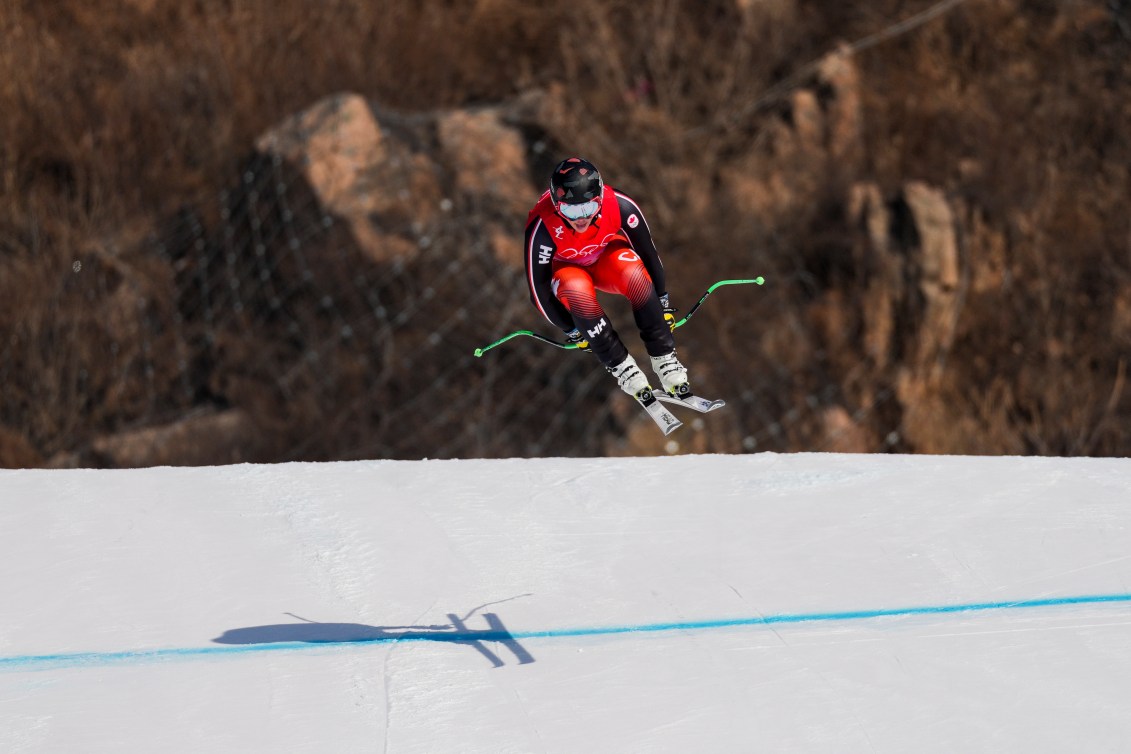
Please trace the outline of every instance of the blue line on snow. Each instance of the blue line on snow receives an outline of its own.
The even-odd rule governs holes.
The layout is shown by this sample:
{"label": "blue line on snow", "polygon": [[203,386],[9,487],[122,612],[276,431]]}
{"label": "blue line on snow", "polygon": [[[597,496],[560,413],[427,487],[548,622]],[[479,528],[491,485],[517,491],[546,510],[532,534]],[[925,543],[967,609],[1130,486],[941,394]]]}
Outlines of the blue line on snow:
{"label": "blue line on snow", "polygon": [[96,652],[0,657],[0,671],[41,670],[131,664],[198,657],[269,652],[287,652],[411,641],[462,643],[485,641],[493,642],[548,638],[558,638],[680,631],[692,631],[738,627],[862,620],[881,618],[1040,608],[1073,605],[1131,602],[1131,593],[1053,598],[1006,602],[988,602],[967,604],[806,614],[787,614],[745,618],[598,627],[587,627],[515,632],[492,630],[443,633],[420,631],[391,636],[344,641],[312,642],[288,642],[109,652]]}

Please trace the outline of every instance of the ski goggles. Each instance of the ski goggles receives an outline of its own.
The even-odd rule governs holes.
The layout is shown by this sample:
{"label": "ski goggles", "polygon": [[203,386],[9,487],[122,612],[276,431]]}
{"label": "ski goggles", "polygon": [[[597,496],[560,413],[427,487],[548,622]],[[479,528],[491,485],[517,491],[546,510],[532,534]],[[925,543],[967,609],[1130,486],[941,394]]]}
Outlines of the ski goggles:
{"label": "ski goggles", "polygon": [[557,205],[557,209],[561,215],[570,220],[580,220],[594,216],[600,210],[600,203],[598,199],[580,204],[569,204],[561,203]]}

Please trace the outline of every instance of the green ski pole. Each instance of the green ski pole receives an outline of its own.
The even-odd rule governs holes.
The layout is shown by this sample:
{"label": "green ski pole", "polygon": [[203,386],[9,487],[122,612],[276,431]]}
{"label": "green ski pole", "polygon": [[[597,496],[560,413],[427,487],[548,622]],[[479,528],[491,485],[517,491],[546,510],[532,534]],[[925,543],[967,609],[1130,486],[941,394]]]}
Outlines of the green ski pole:
{"label": "green ski pole", "polygon": [[686,323],[692,317],[696,311],[704,302],[717,288],[728,285],[751,284],[763,285],[765,279],[760,276],[753,279],[732,279],[719,281],[711,285],[684,317],[676,322],[674,326],[676,328],[680,327]]}
{"label": "green ski pole", "polygon": [[[477,357],[481,357],[490,350],[514,338],[521,336],[527,336],[564,350],[573,350],[578,348],[577,344],[570,342],[560,342],[529,330],[520,330],[511,333],[496,341],[480,348],[476,348],[473,354]],[[674,328],[679,328],[689,321],[694,314],[711,294],[717,289],[723,286],[730,285],[751,284],[764,285],[764,278],[760,276],[752,279],[733,279],[721,280],[711,285],[684,317],[674,324]]]}

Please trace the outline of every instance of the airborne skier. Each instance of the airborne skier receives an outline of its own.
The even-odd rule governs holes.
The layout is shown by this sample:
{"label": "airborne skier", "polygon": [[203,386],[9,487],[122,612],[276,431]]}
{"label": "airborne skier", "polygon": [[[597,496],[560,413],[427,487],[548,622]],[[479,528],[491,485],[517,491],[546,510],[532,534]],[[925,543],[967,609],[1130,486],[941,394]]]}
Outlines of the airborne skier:
{"label": "airborne skier", "polygon": [[652,387],[612,326],[596,296],[597,291],[622,295],[629,300],[640,335],[663,390],[671,396],[691,396],[687,370],[676,357],[673,333],[675,320],[667,291],[664,270],[643,213],[634,200],[604,183],[594,164],[574,156],[559,163],[551,175],[550,186],[529,214],[525,230],[525,265],[532,303],[547,320],[564,331],[571,342],[593,352],[626,393],[650,404]]}

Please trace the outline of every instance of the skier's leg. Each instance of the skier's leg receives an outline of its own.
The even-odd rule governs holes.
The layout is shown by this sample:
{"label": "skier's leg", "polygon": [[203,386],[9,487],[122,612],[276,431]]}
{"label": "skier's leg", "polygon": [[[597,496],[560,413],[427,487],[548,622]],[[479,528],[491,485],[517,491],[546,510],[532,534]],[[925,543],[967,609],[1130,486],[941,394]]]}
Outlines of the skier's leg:
{"label": "skier's leg", "polygon": [[588,339],[591,350],[606,367],[619,363],[627,354],[627,350],[609,321],[597,298],[593,281],[585,269],[575,266],[563,266],[554,271],[552,284],[556,296],[570,312],[576,324]]}
{"label": "skier's leg", "polygon": [[663,308],[655,291],[651,278],[639,257],[627,244],[611,246],[593,266],[595,285],[599,290],[618,293],[627,297],[632,306],[636,322],[655,371],[665,391],[674,394],[690,393],[687,369],[681,364],[676,354],[672,330],[663,316]]}
{"label": "skier's leg", "polygon": [[651,388],[648,381],[622,342],[597,299],[594,283],[587,269],[565,264],[554,271],[553,286],[556,296],[570,312],[577,326],[585,333],[591,349],[605,367],[617,380],[620,387],[631,395],[636,395],[642,390]]}
{"label": "skier's leg", "polygon": [[593,280],[598,290],[623,295],[629,300],[640,335],[649,356],[658,356],[670,353],[674,350],[674,340],[671,329],[663,315],[663,309],[650,277],[641,259],[627,243],[613,242],[593,267]]}

